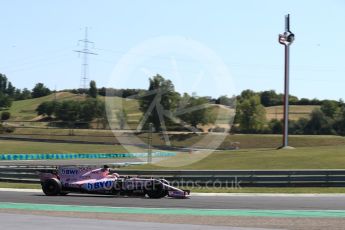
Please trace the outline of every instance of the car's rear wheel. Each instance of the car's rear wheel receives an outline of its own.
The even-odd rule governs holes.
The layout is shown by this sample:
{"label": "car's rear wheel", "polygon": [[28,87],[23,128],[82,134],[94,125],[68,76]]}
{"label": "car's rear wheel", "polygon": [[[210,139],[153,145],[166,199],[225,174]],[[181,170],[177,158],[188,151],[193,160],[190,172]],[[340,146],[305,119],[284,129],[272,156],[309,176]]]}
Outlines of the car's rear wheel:
{"label": "car's rear wheel", "polygon": [[60,194],[61,192],[62,187],[61,182],[57,179],[52,178],[47,180],[42,183],[42,189],[45,195],[50,196],[55,196]]}

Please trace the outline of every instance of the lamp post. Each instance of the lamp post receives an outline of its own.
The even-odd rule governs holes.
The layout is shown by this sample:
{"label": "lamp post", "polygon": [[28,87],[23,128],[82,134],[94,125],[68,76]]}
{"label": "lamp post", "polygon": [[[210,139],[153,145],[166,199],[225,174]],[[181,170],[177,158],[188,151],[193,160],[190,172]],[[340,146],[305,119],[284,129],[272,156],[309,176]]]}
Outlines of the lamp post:
{"label": "lamp post", "polygon": [[288,145],[288,126],[289,104],[289,56],[290,51],[289,49],[291,44],[293,43],[295,36],[290,30],[290,18],[288,13],[285,17],[285,31],[283,34],[279,34],[279,43],[283,45],[284,45],[285,51],[285,55],[284,82],[284,118],[283,139],[283,143],[281,147],[279,148],[283,149],[286,149],[293,148]]}

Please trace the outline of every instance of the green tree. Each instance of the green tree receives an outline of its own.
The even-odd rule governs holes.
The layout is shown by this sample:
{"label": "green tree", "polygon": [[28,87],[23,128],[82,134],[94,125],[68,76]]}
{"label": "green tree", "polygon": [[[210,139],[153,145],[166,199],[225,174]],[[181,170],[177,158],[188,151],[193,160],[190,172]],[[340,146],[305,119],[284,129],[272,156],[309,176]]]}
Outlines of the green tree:
{"label": "green tree", "polygon": [[[183,99],[181,100],[184,104],[181,110],[182,114],[179,116],[183,121],[188,123],[193,127],[197,128],[197,125],[201,124],[203,125],[216,122],[215,121],[215,117],[210,106],[209,101],[207,98],[203,97],[189,97],[188,95],[188,99]],[[184,110],[185,112],[182,111]]]}
{"label": "green tree", "polygon": [[340,135],[345,136],[345,108],[344,106],[340,108],[339,111],[338,115],[336,116],[335,121],[333,126],[338,135]]}
{"label": "green tree", "polygon": [[8,80],[6,76],[6,75],[0,73],[0,93],[1,93],[5,94],[7,89],[8,84]]}
{"label": "green tree", "polygon": [[332,119],[331,119],[324,114],[320,109],[314,109],[311,114],[310,119],[306,125],[305,128],[305,134],[314,134],[312,135],[321,134],[334,134]]}
{"label": "green tree", "polygon": [[327,116],[331,118],[335,118],[336,115],[339,110],[338,103],[339,102],[328,100],[326,100],[322,102],[321,108],[320,108],[323,113]]}
{"label": "green tree", "polygon": [[12,103],[12,98],[11,98],[7,95],[1,92],[0,93],[0,110],[2,109],[11,107]]}
{"label": "green tree", "polygon": [[243,90],[239,96],[238,95],[238,99],[239,103],[240,103],[245,100],[248,99],[249,99],[258,95],[257,93],[252,90],[246,89],[248,90]]}
{"label": "green tree", "polygon": [[6,75],[0,73],[0,109],[2,109],[10,107],[12,103],[15,89],[15,87],[13,87],[12,83],[8,81]]}
{"label": "green tree", "polygon": [[31,95],[31,91],[26,88],[25,87],[22,91],[21,96],[21,100],[31,99],[29,98],[33,97]]}
{"label": "green tree", "polygon": [[89,87],[88,95],[93,98],[96,98],[98,93],[97,87],[96,86],[96,82],[92,80],[91,82],[90,80],[90,89]]}
{"label": "green tree", "polygon": [[236,120],[238,121],[240,126],[240,130],[244,132],[257,132],[263,130],[265,126],[266,122],[266,113],[265,109],[261,103],[260,104],[260,100],[259,96],[253,96],[249,98],[242,101],[237,107],[236,116],[237,116]]}
{"label": "green tree", "polygon": [[89,122],[96,118],[101,118],[103,115],[105,111],[105,107],[104,102],[94,98],[88,98],[88,99],[80,104],[79,118],[80,120],[85,122]]}
{"label": "green tree", "polygon": [[222,96],[221,96],[216,100],[216,104],[219,104],[231,107],[234,107],[236,103],[236,98],[235,96],[231,97],[228,97],[224,95]]}
{"label": "green tree", "polygon": [[105,106],[104,102],[93,98],[89,98],[84,101],[80,102],[81,101],[68,100],[61,102],[53,102],[55,101],[47,102],[43,102],[37,109],[38,114],[46,114],[51,111],[49,110],[53,105],[53,113],[58,121],[59,120],[70,123],[81,122],[89,122],[96,118],[103,118],[105,113]]}
{"label": "green tree", "polygon": [[20,100],[21,94],[21,90],[20,89],[16,89],[14,93],[14,99],[16,100]]}
{"label": "green tree", "polygon": [[[160,75],[159,74],[149,79],[149,93],[140,98],[140,109],[144,114],[144,116],[147,116],[146,125],[151,122],[154,126],[156,130],[161,130],[161,121],[160,116],[163,116],[162,110],[173,111],[176,109],[179,99],[179,94],[175,91],[173,83],[169,80],[167,80]],[[166,125],[172,124],[172,121],[165,116],[164,119]],[[150,105],[154,105],[151,112],[149,111]]]}
{"label": "green tree", "polygon": [[48,101],[41,103],[36,109],[36,111],[38,115],[42,115],[46,116],[51,117],[56,110],[57,106],[58,106],[58,102],[54,101]]}
{"label": "green tree", "polygon": [[15,100],[23,100],[30,99],[31,97],[31,91],[26,88],[22,89],[24,90],[17,89],[15,90],[14,97]]}
{"label": "green tree", "polygon": [[37,83],[33,89],[32,90],[32,97],[35,98],[46,96],[50,94],[51,92],[49,88],[45,87],[43,83]]}
{"label": "green tree", "polygon": [[59,120],[61,120],[67,122],[74,122],[79,120],[80,108],[80,102],[71,100],[67,100],[62,102],[58,105],[54,113],[55,117]]}
{"label": "green tree", "polygon": [[277,105],[282,104],[282,96],[277,94],[274,90],[270,90],[268,91],[264,91],[260,93],[260,100],[262,105],[266,107],[270,106],[274,106]]}
{"label": "green tree", "polygon": [[7,89],[6,88],[6,93],[9,97],[13,98],[15,93],[16,88],[13,86],[11,82],[8,82]]}
{"label": "green tree", "polygon": [[291,95],[289,95],[289,104],[292,105],[297,105],[299,101],[298,97]]}

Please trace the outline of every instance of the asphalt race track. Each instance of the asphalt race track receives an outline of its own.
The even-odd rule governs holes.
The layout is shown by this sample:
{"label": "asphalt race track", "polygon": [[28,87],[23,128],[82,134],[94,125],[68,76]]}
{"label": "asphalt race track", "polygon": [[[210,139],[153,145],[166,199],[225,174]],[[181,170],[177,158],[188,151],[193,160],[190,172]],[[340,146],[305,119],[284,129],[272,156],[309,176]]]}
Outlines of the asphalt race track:
{"label": "asphalt race track", "polygon": [[[125,197],[79,194],[70,194],[66,196],[46,196],[39,190],[32,190],[0,189],[0,221],[8,224],[9,229],[21,229],[24,224],[31,229],[42,229],[46,226],[44,222],[53,224],[50,229],[56,230],[61,229],[59,223],[80,227],[74,229],[108,229],[112,225],[117,226],[121,229],[161,229],[177,229],[182,228],[187,230],[200,229],[241,229],[246,230],[261,229],[299,229],[303,230],[322,229],[342,229],[345,224],[345,195],[341,194],[308,195],[264,194],[238,194],[216,195],[195,194],[189,199],[173,199],[169,198],[157,199],[152,199],[141,197]],[[29,218],[36,221],[29,222]]]}
{"label": "asphalt race track", "polygon": [[76,230],[80,229],[85,230],[96,230],[113,229],[130,230],[134,229],[147,230],[157,229],[172,230],[180,229],[191,230],[264,230],[261,228],[238,228],[228,227],[200,225],[180,224],[179,225],[162,223],[142,222],[120,221],[90,219],[75,218],[57,217],[26,215],[6,214],[1,214],[0,217],[1,225],[3,229],[20,230],[25,226],[25,229],[45,230],[50,229],[71,229]]}
{"label": "asphalt race track", "polygon": [[304,195],[306,196],[292,195],[276,196],[272,195],[268,196],[264,195],[243,195],[239,196],[235,195],[231,196],[193,196],[189,199],[173,199],[169,198],[157,199],[151,199],[139,197],[123,197],[96,195],[80,194],[70,194],[66,196],[54,196],[50,197],[46,196],[41,192],[22,192],[0,191],[0,202],[30,203],[43,204],[85,205],[90,206],[130,207],[159,208],[187,208],[210,209],[249,209],[272,210],[345,210],[345,195]]}

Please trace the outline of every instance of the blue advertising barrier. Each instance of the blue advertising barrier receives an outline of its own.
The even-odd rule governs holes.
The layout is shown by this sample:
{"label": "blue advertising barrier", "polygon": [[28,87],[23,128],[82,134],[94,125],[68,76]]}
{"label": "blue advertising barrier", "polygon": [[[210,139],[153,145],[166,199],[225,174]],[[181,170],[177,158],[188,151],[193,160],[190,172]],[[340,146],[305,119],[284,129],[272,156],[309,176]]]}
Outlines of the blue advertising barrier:
{"label": "blue advertising barrier", "polygon": [[[0,160],[10,161],[15,160],[56,160],[79,159],[103,159],[108,158],[106,159],[113,158],[134,158],[147,157],[148,153],[49,153],[27,154],[19,154],[13,153],[15,154],[0,154]],[[176,153],[170,152],[156,152],[152,153],[153,158],[154,157],[167,157],[176,156]]]}

